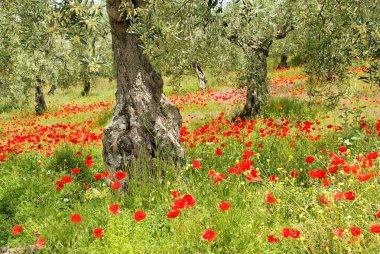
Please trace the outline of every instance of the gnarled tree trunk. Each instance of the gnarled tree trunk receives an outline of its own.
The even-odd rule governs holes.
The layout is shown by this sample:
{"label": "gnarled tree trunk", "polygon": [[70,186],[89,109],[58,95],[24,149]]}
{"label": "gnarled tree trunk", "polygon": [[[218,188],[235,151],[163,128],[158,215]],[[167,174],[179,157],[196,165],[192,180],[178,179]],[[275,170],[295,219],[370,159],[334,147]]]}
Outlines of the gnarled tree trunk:
{"label": "gnarled tree trunk", "polygon": [[193,61],[192,64],[193,67],[196,72],[198,78],[199,88],[199,89],[204,90],[206,89],[206,85],[207,81],[205,74],[201,66],[198,61]]}
{"label": "gnarled tree trunk", "polygon": [[89,95],[90,90],[91,88],[91,84],[89,80],[87,78],[84,82],[83,92],[82,90],[81,94],[82,96],[86,96]]}
{"label": "gnarled tree trunk", "polygon": [[47,106],[44,97],[42,86],[42,79],[39,77],[36,78],[35,91],[35,111],[37,115],[42,115],[43,113],[47,111]]}
{"label": "gnarled tree trunk", "polygon": [[247,64],[247,91],[246,102],[243,109],[237,116],[242,119],[244,119],[257,116],[260,112],[260,109],[263,102],[265,102],[268,96],[267,66],[268,48],[259,48],[257,49],[250,49],[246,50]]}
{"label": "gnarled tree trunk", "polygon": [[280,62],[277,68],[278,69],[284,68],[288,68],[287,59],[287,57],[284,53],[283,55],[282,53]]}
{"label": "gnarled tree trunk", "polygon": [[57,88],[57,86],[53,84],[48,92],[48,95],[54,95],[55,92]]}
{"label": "gnarled tree trunk", "polygon": [[138,35],[127,32],[128,22],[122,21],[118,13],[118,1],[107,1],[107,10],[110,17],[110,21],[117,82],[116,101],[116,106],[111,123],[103,131],[103,158],[106,165],[110,170],[125,170],[125,166],[142,157],[148,159],[162,156],[166,160],[184,161],[185,154],[180,142],[180,131],[182,119],[178,109],[163,95],[163,81],[160,74],[154,71],[147,56],[143,52]]}

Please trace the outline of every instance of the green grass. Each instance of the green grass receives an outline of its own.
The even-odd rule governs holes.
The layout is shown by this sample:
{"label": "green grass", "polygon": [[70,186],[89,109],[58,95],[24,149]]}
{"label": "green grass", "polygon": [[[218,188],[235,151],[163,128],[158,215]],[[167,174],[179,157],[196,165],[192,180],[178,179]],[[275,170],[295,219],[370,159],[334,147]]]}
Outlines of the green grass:
{"label": "green grass", "polygon": [[[262,120],[258,119],[253,132],[246,136],[242,134],[240,139],[223,137],[222,133],[229,130],[230,125],[215,125],[220,131],[204,134],[208,137],[215,135],[220,139],[220,143],[194,141],[195,148],[185,143],[187,158],[185,166],[181,169],[160,159],[155,162],[158,173],[150,173],[144,160],[133,167],[134,177],[129,182],[128,193],[113,192],[105,182],[94,180],[93,174],[104,172],[101,144],[74,145],[62,144],[49,159],[41,153],[31,151],[11,157],[7,161],[0,163],[0,247],[16,247],[34,245],[38,237],[46,237],[46,244],[40,253],[266,253],[377,253],[379,236],[369,232],[369,226],[380,223],[373,216],[380,211],[378,177],[366,182],[359,182],[356,177],[341,170],[336,174],[328,177],[331,183],[328,187],[323,186],[320,180],[309,178],[308,170],[325,169],[331,166],[328,152],[339,154],[338,147],[345,145],[349,150],[345,158],[348,164],[358,163],[354,158],[380,149],[380,143],[377,135],[367,135],[354,123],[356,111],[343,118],[338,117],[342,112],[340,108],[332,110],[324,106],[288,97],[273,97],[263,111],[262,117],[269,119],[290,118],[289,135],[285,137],[270,135],[264,138],[260,136],[260,129],[271,130]],[[115,84],[99,83],[87,98],[79,96],[81,88],[77,87],[66,91],[58,90],[56,95],[48,97],[48,105],[83,104],[114,100]],[[228,105],[222,106],[209,100],[205,108],[190,104],[181,114],[197,116],[186,125],[191,132],[214,119],[224,110],[229,117],[235,109]],[[242,153],[247,149],[256,151],[252,159],[263,181],[252,183],[245,180],[246,172],[241,175],[227,174],[228,169],[242,160]],[[112,112],[96,110],[90,114],[81,113],[62,119],[42,119],[40,123],[46,125],[64,121],[75,122],[93,120],[97,130],[107,124],[112,116]],[[172,219],[165,217],[174,201],[170,193],[178,189],[182,196],[188,193],[195,197],[197,204],[193,207],[182,211],[178,218]],[[337,191],[356,191],[355,201],[341,200],[334,202],[330,196]],[[300,133],[296,125],[307,120],[312,122],[321,121],[311,133]],[[302,231],[299,239],[283,238],[280,233],[285,226]],[[181,96],[196,91],[196,79],[190,78],[184,81]],[[349,244],[351,226],[358,226],[363,232],[356,243]],[[55,190],[55,182],[68,174],[74,179],[60,191]],[[208,174],[210,168],[226,175],[226,180],[215,184]],[[210,243],[201,239],[202,233],[209,228],[217,233],[216,240]],[[133,213],[141,209],[147,214],[147,218],[139,223],[133,220]],[[118,203],[122,212],[116,216],[108,212],[109,205]],[[332,236],[332,231],[341,227],[346,231],[343,240]],[[104,228],[104,239],[96,239],[91,232],[98,227]],[[84,220],[78,224],[70,223],[70,215],[79,213]],[[269,191],[277,198],[276,204],[266,204],[265,197]],[[23,225],[24,229],[19,236],[13,236],[11,232],[14,225]],[[233,205],[228,211],[222,212],[217,205],[221,202],[229,202]],[[93,157],[95,166],[88,168],[84,163],[86,154]],[[341,125],[345,131],[336,131],[324,128],[329,124]],[[10,121],[16,112],[2,113],[2,121]],[[192,159],[200,160],[203,167],[199,170],[193,170]],[[330,205],[324,205],[318,200],[319,196],[329,196]],[[266,237],[271,234],[278,238],[279,244],[269,243]],[[317,158],[312,165],[305,163],[305,157],[311,155]],[[371,170],[378,174],[380,158],[373,161],[374,166]],[[81,171],[76,177],[70,173],[73,167],[79,167]],[[309,140],[307,136],[321,134],[321,138],[316,141]],[[300,173],[296,180],[289,175],[294,169]],[[280,178],[279,182],[267,181],[272,174]],[[221,146],[223,153],[221,157],[216,156],[215,149]],[[167,94],[174,93],[171,87],[164,87]],[[376,118],[368,115],[372,128]],[[286,75],[296,74],[300,70],[290,70]],[[228,89],[228,87],[216,85],[213,89]],[[247,141],[252,141],[251,149],[244,146]],[[60,107],[51,107],[51,112],[56,112]],[[322,120],[325,115],[331,115],[330,119]],[[41,236],[35,236],[34,231],[39,231]],[[76,156],[77,151],[81,152],[82,156]],[[138,172],[144,172],[139,178]],[[32,112],[32,107],[25,110]]]}

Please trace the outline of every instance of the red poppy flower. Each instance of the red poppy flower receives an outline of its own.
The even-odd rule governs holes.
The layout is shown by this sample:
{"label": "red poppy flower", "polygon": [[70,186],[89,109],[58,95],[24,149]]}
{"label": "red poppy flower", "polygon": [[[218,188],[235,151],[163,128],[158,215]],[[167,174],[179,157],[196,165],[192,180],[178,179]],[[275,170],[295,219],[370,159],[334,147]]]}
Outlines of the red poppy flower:
{"label": "red poppy flower", "polygon": [[307,156],[305,160],[306,162],[306,163],[310,164],[314,162],[314,160],[315,160],[313,156],[308,156],[308,158]]}
{"label": "red poppy flower", "polygon": [[172,207],[173,210],[182,209],[184,209],[186,205],[186,201],[182,199],[178,199],[174,201],[174,205]]}
{"label": "red poppy flower", "polygon": [[195,159],[193,161],[193,165],[194,169],[197,169],[195,170],[201,169],[201,162]]}
{"label": "red poppy flower", "polygon": [[87,160],[85,161],[85,165],[86,167],[90,167],[94,166],[94,163],[92,159]]}
{"label": "red poppy flower", "polygon": [[266,201],[267,203],[272,204],[276,202],[277,200],[276,198],[272,196],[272,192],[269,192],[266,196]]}
{"label": "red poppy flower", "polygon": [[62,177],[61,181],[64,185],[65,184],[72,182],[72,177],[70,176],[65,176],[63,177]]}
{"label": "red poppy flower", "polygon": [[71,170],[72,174],[76,175],[77,174],[81,171],[80,170],[79,168],[74,168]]}
{"label": "red poppy flower", "polygon": [[180,211],[179,209],[175,209],[177,210],[173,210],[169,212],[168,211],[167,218],[172,218],[170,219],[175,218],[178,216],[179,216],[180,212]]}
{"label": "red poppy flower", "polygon": [[44,245],[46,240],[44,239],[46,238],[38,238],[37,243],[36,241],[35,247],[38,249],[42,249]]}
{"label": "red poppy flower", "polygon": [[278,182],[279,181],[279,177],[275,175],[271,175],[269,178],[270,181],[273,182]]}
{"label": "red poppy flower", "polygon": [[311,177],[312,178],[325,178],[327,173],[326,171],[322,170],[309,170],[309,174]]}
{"label": "red poppy flower", "polygon": [[104,237],[103,230],[102,228],[95,228],[93,231],[94,236],[99,239],[99,238],[103,238]]}
{"label": "red poppy flower", "polygon": [[355,196],[356,196],[355,192],[351,191],[344,193],[344,196],[346,200],[355,200]]}
{"label": "red poppy flower", "polygon": [[344,193],[342,192],[336,192],[338,193],[334,193],[333,196],[335,201],[336,201],[340,200],[344,198]]}
{"label": "red poppy flower", "polygon": [[114,190],[120,189],[122,185],[120,182],[112,182],[111,185],[111,189]]}
{"label": "red poppy flower", "polygon": [[353,173],[351,174],[357,174],[358,171],[360,167],[358,164],[354,164],[352,165],[344,166],[343,169],[347,174]]}
{"label": "red poppy flower", "polygon": [[374,152],[368,153],[366,156],[367,159],[369,159],[373,160],[378,158],[378,156],[379,156],[377,152],[376,151]]}
{"label": "red poppy flower", "polygon": [[203,239],[208,241],[209,242],[215,241],[214,240],[216,237],[216,233],[212,230],[207,230],[203,233],[202,237]]}
{"label": "red poppy flower", "polygon": [[231,206],[231,204],[227,202],[222,202],[219,204],[219,208],[223,211],[224,211],[228,210]]}
{"label": "red poppy flower", "polygon": [[362,182],[370,180],[372,177],[372,173],[368,173],[364,174],[358,174],[357,177],[360,182]]}
{"label": "red poppy flower", "polygon": [[176,190],[177,191],[173,191],[172,193],[172,197],[174,198],[176,198],[180,197],[180,192]]}
{"label": "red poppy flower", "polygon": [[377,218],[380,218],[380,210],[376,215]]}
{"label": "red poppy flower", "polygon": [[246,160],[252,156],[254,155],[254,151],[248,150],[244,150],[244,153],[242,157],[245,161]]}
{"label": "red poppy flower", "polygon": [[245,143],[246,148],[247,147],[251,147],[253,142],[251,141],[249,141]]}
{"label": "red poppy flower", "polygon": [[59,191],[61,191],[64,187],[64,183],[60,180],[58,181],[56,181],[55,186],[56,186],[56,190]]}
{"label": "red poppy flower", "polygon": [[326,179],[323,179],[321,182],[323,186],[328,187],[330,185],[330,181]]}
{"label": "red poppy flower", "polygon": [[298,177],[299,173],[298,171],[291,171],[290,175],[293,179],[294,178]]}
{"label": "red poppy flower", "polygon": [[224,174],[220,173],[216,173],[214,177],[214,184],[219,183],[217,182],[223,181],[226,177]]}
{"label": "red poppy flower", "polygon": [[350,229],[350,231],[353,237],[354,236],[359,236],[362,232],[360,229],[354,226],[353,225]]}
{"label": "red poppy flower", "polygon": [[82,220],[81,216],[78,214],[73,214],[71,217],[71,222],[76,223],[80,223]]}
{"label": "red poppy flower", "polygon": [[267,238],[267,241],[271,243],[278,243],[279,242],[278,238],[274,237],[273,235],[269,235]]}
{"label": "red poppy flower", "polygon": [[338,148],[341,153],[343,153],[347,151],[347,147],[343,146],[341,146]]}
{"label": "red poppy flower", "polygon": [[222,156],[222,151],[219,147],[217,148],[216,149],[216,155],[220,157]]}
{"label": "red poppy flower", "polygon": [[120,212],[119,205],[117,204],[112,204],[111,206],[110,204],[109,210],[111,214],[119,214]]}
{"label": "red poppy flower", "polygon": [[282,235],[283,237],[288,238],[288,237],[295,238],[299,238],[299,237],[301,233],[300,231],[293,229],[287,228],[283,228]]}
{"label": "red poppy flower", "polygon": [[82,154],[80,151],[76,152],[75,156],[76,155],[77,156],[81,156]]}
{"label": "red poppy flower", "polygon": [[344,230],[342,229],[337,229],[333,231],[334,236],[341,238],[344,236]]}
{"label": "red poppy flower", "polygon": [[377,233],[375,234],[380,233],[380,225],[373,225],[370,227],[370,231],[373,233]]}
{"label": "red poppy flower", "polygon": [[196,204],[196,200],[195,199],[192,195],[188,194],[186,194],[183,198],[183,199],[188,206],[192,207]]}
{"label": "red poppy flower", "polygon": [[21,225],[16,225],[18,226],[14,226],[12,232],[12,234],[18,236],[21,232],[23,230],[23,226]]}
{"label": "red poppy flower", "polygon": [[126,173],[122,171],[119,171],[115,173],[114,176],[116,179],[121,180],[125,178],[126,177]]}
{"label": "red poppy flower", "polygon": [[328,198],[324,196],[320,196],[319,198],[320,202],[326,205],[328,205],[329,204],[328,199]]}
{"label": "red poppy flower", "polygon": [[146,217],[146,215],[143,211],[139,210],[135,212],[134,217],[135,221],[138,222],[139,222],[145,219]]}
{"label": "red poppy flower", "polygon": [[94,178],[95,180],[99,180],[104,177],[103,176],[103,175],[99,173],[95,174],[94,173]]}
{"label": "red poppy flower", "polygon": [[333,166],[329,168],[328,167],[328,172],[332,174],[336,173],[338,170],[339,169],[338,166]]}

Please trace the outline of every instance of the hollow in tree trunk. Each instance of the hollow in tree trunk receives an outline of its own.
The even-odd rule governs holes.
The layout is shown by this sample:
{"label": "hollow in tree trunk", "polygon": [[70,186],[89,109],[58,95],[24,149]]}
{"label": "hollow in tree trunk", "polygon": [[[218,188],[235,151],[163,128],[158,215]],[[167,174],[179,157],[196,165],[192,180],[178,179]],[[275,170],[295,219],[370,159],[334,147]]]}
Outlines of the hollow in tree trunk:
{"label": "hollow in tree trunk", "polygon": [[91,84],[89,80],[87,78],[84,82],[83,92],[82,90],[81,94],[82,96],[86,96],[89,95],[90,90],[91,88]]}
{"label": "hollow in tree trunk", "polygon": [[39,77],[36,78],[35,91],[35,111],[37,115],[42,115],[43,113],[47,111],[47,106],[44,97],[42,86],[42,79]]}
{"label": "hollow in tree trunk", "polygon": [[126,165],[130,165],[139,158],[143,158],[149,161],[153,158],[160,157],[173,162],[183,162],[185,154],[180,142],[180,131],[182,119],[178,109],[163,95],[163,81],[161,75],[154,71],[147,56],[143,53],[143,49],[138,34],[127,33],[128,22],[119,20],[114,10],[118,10],[117,1],[107,1],[107,9],[110,19],[112,38],[112,44],[116,69],[117,88],[116,95],[116,106],[111,123],[103,130],[103,159],[107,167],[112,171],[126,169]]}
{"label": "hollow in tree trunk", "polygon": [[53,84],[48,92],[48,95],[54,95],[55,92],[57,88],[57,86]]}
{"label": "hollow in tree trunk", "polygon": [[248,64],[246,80],[247,80],[247,91],[246,102],[242,111],[236,115],[243,120],[244,119],[257,116],[260,112],[261,105],[267,100],[268,94],[267,67],[268,48],[259,48],[257,49],[250,49],[246,51],[247,63]]}
{"label": "hollow in tree trunk", "polygon": [[284,53],[283,55],[282,53],[280,62],[277,68],[278,69],[284,68],[288,68],[287,59],[287,57]]}
{"label": "hollow in tree trunk", "polygon": [[193,61],[192,64],[193,67],[196,72],[198,78],[199,88],[199,89],[204,90],[206,89],[206,85],[207,81],[205,74],[201,66],[198,61]]}

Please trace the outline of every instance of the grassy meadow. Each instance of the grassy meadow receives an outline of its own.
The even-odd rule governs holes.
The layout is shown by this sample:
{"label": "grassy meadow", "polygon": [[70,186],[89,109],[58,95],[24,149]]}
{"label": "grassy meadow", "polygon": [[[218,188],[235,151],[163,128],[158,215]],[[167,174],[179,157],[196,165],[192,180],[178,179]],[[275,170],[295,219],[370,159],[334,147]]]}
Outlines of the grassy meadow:
{"label": "grassy meadow", "polygon": [[[231,123],[231,117],[242,108],[245,98],[245,89],[235,86],[232,78],[221,81],[209,75],[208,90],[198,91],[195,77],[186,78],[179,91],[167,86],[163,91],[181,111],[183,121],[181,140],[187,154],[187,161],[182,169],[158,159],[154,162],[159,173],[154,174],[146,170],[146,162],[140,161],[131,169],[136,176],[128,183],[129,189],[127,194],[106,183],[110,173],[103,167],[101,136],[102,130],[111,119],[114,105],[115,83],[100,79],[88,97],[80,97],[81,87],[68,90],[57,90],[56,94],[45,98],[50,110],[43,116],[34,116],[32,105],[23,111],[9,110],[0,114],[0,248],[31,247],[38,253],[279,253],[378,253],[380,249],[380,155],[380,107],[379,88],[357,81],[356,76],[360,70],[352,70],[352,78],[343,83],[345,92],[333,108],[324,93],[328,87],[320,87],[321,94],[310,95],[306,76],[301,67],[273,71],[270,75],[270,100],[263,108],[261,118]],[[126,181],[119,171],[120,182]]]}

